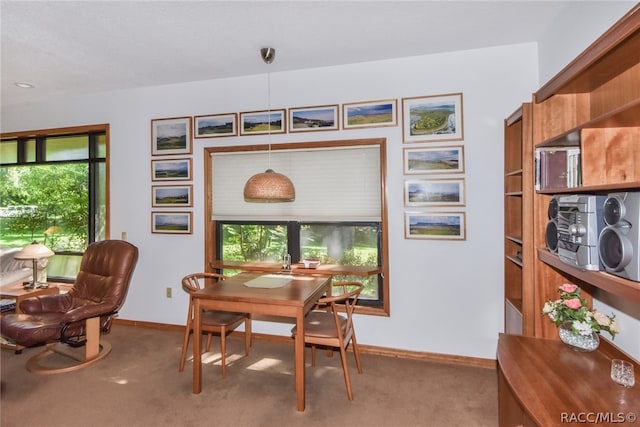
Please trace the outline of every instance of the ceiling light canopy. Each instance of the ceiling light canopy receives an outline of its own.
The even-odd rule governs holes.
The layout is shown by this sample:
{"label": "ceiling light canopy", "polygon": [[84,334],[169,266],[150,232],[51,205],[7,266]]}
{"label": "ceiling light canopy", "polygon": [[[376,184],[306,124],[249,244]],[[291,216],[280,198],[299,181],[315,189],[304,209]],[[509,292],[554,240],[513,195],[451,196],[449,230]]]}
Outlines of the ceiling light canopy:
{"label": "ceiling light canopy", "polygon": [[[244,187],[244,198],[246,202],[257,203],[268,203],[291,202],[295,201],[295,188],[292,182],[286,175],[276,172],[270,167],[271,153],[271,121],[270,98],[270,78],[268,84],[269,93],[268,98],[269,103],[267,124],[269,143],[269,167],[265,172],[256,174],[249,178]],[[275,58],[275,49],[270,47],[265,47],[260,50],[261,57],[266,64],[272,63]]]}

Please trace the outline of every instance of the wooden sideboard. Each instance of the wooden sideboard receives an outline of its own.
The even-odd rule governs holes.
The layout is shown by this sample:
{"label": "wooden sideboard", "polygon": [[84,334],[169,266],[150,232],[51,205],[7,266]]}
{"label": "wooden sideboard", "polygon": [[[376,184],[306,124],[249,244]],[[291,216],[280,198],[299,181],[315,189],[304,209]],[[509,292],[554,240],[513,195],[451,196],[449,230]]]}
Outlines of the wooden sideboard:
{"label": "wooden sideboard", "polygon": [[[640,364],[603,339],[595,352],[579,352],[571,349],[558,340],[505,334],[499,336],[497,356],[498,364],[499,417],[501,427],[512,426],[538,426],[542,427],[560,425],[596,424],[605,425],[640,423]],[[614,357],[631,361],[635,365],[636,385],[630,388],[625,388],[612,381],[610,377],[611,361]]]}

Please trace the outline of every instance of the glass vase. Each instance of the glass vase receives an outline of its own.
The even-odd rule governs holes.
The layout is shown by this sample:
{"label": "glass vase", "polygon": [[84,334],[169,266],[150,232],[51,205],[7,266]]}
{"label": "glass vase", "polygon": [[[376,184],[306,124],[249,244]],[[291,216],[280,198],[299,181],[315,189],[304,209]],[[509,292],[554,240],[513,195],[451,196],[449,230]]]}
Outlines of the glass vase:
{"label": "glass vase", "polygon": [[558,330],[559,336],[562,342],[574,350],[585,352],[590,352],[596,350],[600,343],[598,334],[594,331],[587,335],[583,335],[572,331],[572,321],[566,321],[559,325]]}

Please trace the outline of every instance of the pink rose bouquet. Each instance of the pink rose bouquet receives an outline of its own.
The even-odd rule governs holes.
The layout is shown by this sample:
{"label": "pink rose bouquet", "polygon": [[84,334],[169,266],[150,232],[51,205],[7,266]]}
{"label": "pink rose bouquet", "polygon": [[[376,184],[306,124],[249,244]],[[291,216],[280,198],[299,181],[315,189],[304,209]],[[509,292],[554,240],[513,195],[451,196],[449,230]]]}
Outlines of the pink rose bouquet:
{"label": "pink rose bouquet", "polygon": [[595,331],[596,332],[607,331],[614,339],[616,334],[620,332],[616,323],[614,315],[608,316],[600,312],[588,308],[585,299],[580,296],[580,288],[573,284],[564,284],[558,287],[560,298],[554,301],[547,301],[544,306],[543,311],[543,315],[547,315],[557,326],[571,320],[572,331],[577,334],[588,335]]}

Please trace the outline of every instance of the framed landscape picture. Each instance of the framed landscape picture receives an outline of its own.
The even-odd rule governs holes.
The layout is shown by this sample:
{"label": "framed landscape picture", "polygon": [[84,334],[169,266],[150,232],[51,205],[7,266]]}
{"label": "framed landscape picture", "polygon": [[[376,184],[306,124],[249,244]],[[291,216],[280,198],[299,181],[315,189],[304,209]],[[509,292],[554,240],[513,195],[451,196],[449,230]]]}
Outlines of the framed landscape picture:
{"label": "framed landscape picture", "polygon": [[278,110],[251,112],[240,112],[240,135],[256,135],[269,133],[274,134],[286,133],[286,117],[284,108]]}
{"label": "framed landscape picture", "polygon": [[192,153],[192,117],[182,117],[180,118],[157,119],[151,120],[152,155],[165,155],[188,154]]}
{"label": "framed landscape picture", "polygon": [[456,213],[446,212],[405,212],[405,239],[412,239],[435,240],[466,240],[466,230],[465,213],[460,212]]}
{"label": "framed landscape picture", "polygon": [[192,212],[151,212],[152,220],[152,233],[173,234],[192,234]]}
{"label": "framed landscape picture", "polygon": [[404,198],[405,206],[411,207],[418,206],[465,206],[465,181],[462,177],[458,179],[425,179],[405,180],[404,187]]}
{"label": "framed landscape picture", "polygon": [[152,181],[191,181],[192,159],[190,158],[176,158],[178,159],[156,160],[151,160],[152,177]]}
{"label": "framed landscape picture", "polygon": [[404,148],[403,151],[404,173],[408,175],[415,174],[436,174],[440,173],[455,174],[464,172],[464,151],[463,146],[449,146],[447,147],[438,147]]}
{"label": "framed landscape picture", "polygon": [[397,100],[393,99],[389,100],[375,101],[343,104],[343,129],[351,129],[390,126],[397,126]]}
{"label": "framed landscape picture", "polygon": [[152,207],[190,207],[193,205],[192,196],[193,194],[192,185],[156,185],[152,187]]}
{"label": "framed landscape picture", "polygon": [[207,138],[218,137],[235,136],[238,134],[237,129],[237,113],[231,113],[227,114],[221,114],[201,116],[195,116],[194,127],[196,138]]}
{"label": "framed landscape picture", "polygon": [[289,128],[289,133],[298,132],[318,131],[329,130],[339,130],[339,105],[326,105],[326,106],[295,108],[290,108],[288,120]]}
{"label": "framed landscape picture", "polygon": [[457,93],[433,96],[402,98],[403,114],[403,141],[406,143],[419,142],[463,140],[463,93]]}

